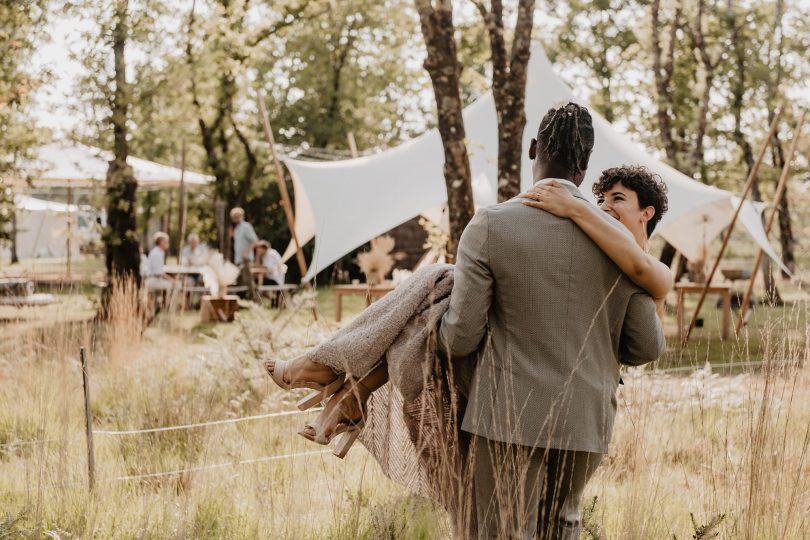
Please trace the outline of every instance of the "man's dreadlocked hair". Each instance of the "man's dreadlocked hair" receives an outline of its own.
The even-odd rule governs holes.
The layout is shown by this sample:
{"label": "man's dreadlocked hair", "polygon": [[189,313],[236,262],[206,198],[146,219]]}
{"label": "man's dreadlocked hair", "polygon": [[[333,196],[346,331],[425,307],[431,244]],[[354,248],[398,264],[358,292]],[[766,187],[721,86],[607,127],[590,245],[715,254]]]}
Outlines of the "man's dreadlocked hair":
{"label": "man's dreadlocked hair", "polygon": [[588,109],[572,102],[562,107],[550,109],[543,118],[539,127],[537,137],[537,151],[538,155],[565,168],[576,177],[584,174],[588,164],[589,157],[594,145],[594,130],[592,124],[592,119]]}

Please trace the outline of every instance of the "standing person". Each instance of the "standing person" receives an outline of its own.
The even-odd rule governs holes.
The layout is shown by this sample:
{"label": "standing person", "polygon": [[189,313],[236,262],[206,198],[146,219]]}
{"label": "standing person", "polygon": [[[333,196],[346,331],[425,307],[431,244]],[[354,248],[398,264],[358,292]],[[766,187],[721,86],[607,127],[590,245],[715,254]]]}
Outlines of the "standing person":
{"label": "standing person", "polygon": [[241,270],[239,280],[240,285],[248,287],[248,298],[252,299],[256,299],[256,290],[251,271],[252,263],[254,259],[254,250],[257,245],[259,240],[252,225],[245,218],[245,213],[243,209],[239,207],[235,207],[230,212],[230,217],[234,227],[233,232],[234,262]]}
{"label": "standing person", "polygon": [[[440,502],[450,513],[457,535],[466,538],[578,538],[580,526],[579,508],[584,487],[606,452],[612,433],[620,365],[638,365],[655,360],[664,350],[663,331],[650,293],[658,297],[671,288],[671,279],[644,250],[646,239],[666,209],[666,192],[660,180],[642,171],[607,171],[599,183],[600,212],[589,206],[577,187],[583,180],[595,138],[590,115],[586,109],[572,103],[548,111],[529,150],[535,185],[555,188],[479,210],[461,237],[456,266],[434,264],[419,270],[400,287],[372,305],[325,342],[291,361],[267,360],[264,367],[281,388],[311,388],[317,392],[298,406],[310,407],[331,394],[322,412],[299,433],[322,445],[345,433],[338,445],[342,457],[358,434],[389,477]],[[436,370],[435,358],[443,349],[452,360]],[[461,371],[466,365],[476,369],[468,389]],[[438,391],[441,409],[422,408]],[[471,462],[474,491],[465,483]],[[450,371],[457,373],[442,380],[430,379]],[[480,351],[474,365],[465,355]],[[467,459],[469,439],[476,459]],[[464,418],[460,430],[455,422],[456,412]]]}
{"label": "standing person", "polygon": [[[461,429],[473,435],[476,454],[474,479],[479,538],[577,539],[581,530],[580,505],[585,486],[608,451],[616,409],[616,391],[620,378],[620,364],[640,365],[657,359],[666,347],[654,300],[630,280],[602,249],[574,221],[527,207],[526,199],[520,198],[479,210],[461,237],[449,309],[442,320],[438,338],[453,358],[474,353],[490,331],[486,352],[478,360]],[[553,181],[583,203],[588,203],[578,189],[584,177],[595,139],[590,115],[586,108],[571,104],[547,112],[529,149],[536,186]],[[626,226],[602,212],[592,212],[612,238],[624,237],[623,243],[631,247],[636,241]]]}
{"label": "standing person", "polygon": [[282,261],[282,257],[280,253],[271,247],[270,243],[266,240],[262,240],[258,242],[256,249],[257,258],[260,264],[268,270],[264,277],[264,281],[272,281],[279,285],[284,285],[287,267]]}
{"label": "standing person", "polygon": [[254,259],[254,250],[259,240],[253,227],[245,218],[245,212],[241,207],[235,207],[230,212],[230,216],[233,226],[234,263],[240,266],[246,262],[251,264]]}

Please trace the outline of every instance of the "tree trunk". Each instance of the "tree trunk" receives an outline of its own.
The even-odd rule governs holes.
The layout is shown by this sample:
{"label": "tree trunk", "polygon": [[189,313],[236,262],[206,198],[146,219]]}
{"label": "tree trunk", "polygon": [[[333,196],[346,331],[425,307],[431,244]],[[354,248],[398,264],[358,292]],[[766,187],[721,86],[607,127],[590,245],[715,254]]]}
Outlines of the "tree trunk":
{"label": "tree trunk", "polygon": [[140,285],[140,252],[137,232],[136,201],[137,183],[131,167],[127,163],[128,151],[126,122],[128,117],[129,95],[126,78],[125,48],[128,37],[128,0],[117,0],[114,27],[112,33],[113,43],[115,88],[112,103],[113,150],[114,158],[109,164],[106,178],[107,216],[108,224],[105,233],[106,265],[111,286],[116,279],[133,278]]}
{"label": "tree trunk", "polygon": [[668,242],[666,242],[662,250],[660,257],[660,261],[667,266],[671,268],[675,257],[678,252],[674,246]]}
{"label": "tree trunk", "polygon": [[678,154],[671,121],[672,107],[672,100],[669,89],[674,71],[674,55],[678,29],[680,25],[681,5],[677,6],[670,31],[666,60],[663,56],[660,34],[661,27],[660,20],[660,0],[653,0],[651,4],[651,24],[653,56],[653,67],[656,92],[657,117],[660,135],[667,157],[674,167],[678,168]]}
{"label": "tree trunk", "polygon": [[[784,13],[784,0],[777,0],[773,36],[778,36],[776,47],[775,65],[772,70],[775,74],[775,78],[769,80],[768,90],[769,112],[769,122],[772,122],[780,95],[781,82],[784,71],[782,60],[784,49],[784,31],[782,22]],[[791,272],[795,271],[795,241],[792,227],[789,198],[789,191],[786,187],[779,209],[779,218],[780,240],[783,263]],[[772,157],[775,166],[780,169],[784,168],[785,162],[784,153],[777,129],[771,142]],[[773,40],[769,40],[769,61],[771,57],[770,51],[773,47]],[[783,271],[782,276],[787,279],[791,277]]]}
{"label": "tree trunk", "polygon": [[489,38],[493,70],[492,89],[497,115],[499,140],[498,147],[498,201],[502,202],[518,195],[520,191],[522,147],[523,135],[526,123],[525,110],[525,95],[528,66],[530,55],[535,0],[519,0],[517,17],[510,56],[507,52],[503,16],[502,0],[492,0],[490,10],[480,1],[474,1],[483,18]]}
{"label": "tree trunk", "polygon": [[712,86],[714,81],[714,74],[717,62],[710,57],[703,32],[703,20],[705,0],[699,0],[698,9],[693,36],[695,46],[698,51],[704,73],[704,87],[701,95],[698,116],[698,124],[695,139],[695,145],[692,156],[693,160],[693,171],[699,171],[702,182],[707,183],[707,171],[704,146],[708,122],[708,118]]}
{"label": "tree trunk", "polygon": [[[738,25],[736,14],[733,7],[729,1],[729,13],[728,20],[734,65],[736,69],[731,86],[731,107],[734,119],[733,138],[743,153],[743,160],[746,165],[747,175],[752,171],[755,161],[752,147],[745,137],[742,131],[741,119],[746,88],[747,51],[739,34],[744,31],[744,21]],[[764,257],[761,264],[767,302],[772,305],[782,305],[782,300],[774,279],[771,262],[768,257]],[[758,178],[754,178],[751,189],[751,196],[754,201],[761,202],[762,198]]]}
{"label": "tree trunk", "polygon": [[16,209],[12,207],[11,216],[11,265],[19,262],[18,252],[17,247],[17,222]]}
{"label": "tree trunk", "polygon": [[229,251],[229,244],[228,225],[226,222],[226,202],[221,198],[216,196],[214,203],[214,215],[218,249],[222,253],[226,260],[232,260]]}
{"label": "tree trunk", "polygon": [[444,173],[447,191],[450,229],[449,233],[448,260],[453,262],[462,232],[474,214],[474,208],[469,159],[465,142],[465,132],[459,83],[461,72],[461,66],[457,58],[451,0],[435,0],[435,4],[430,0],[414,0],[420,19],[421,27],[427,51],[427,56],[424,65],[431,79],[437,106],[439,132],[442,140],[445,158]]}
{"label": "tree trunk", "polygon": [[[779,214],[780,240],[782,251],[782,260],[784,264],[791,272],[795,272],[795,238],[793,234],[789,204],[786,190],[781,201]],[[783,278],[787,279],[791,276],[782,271]]]}

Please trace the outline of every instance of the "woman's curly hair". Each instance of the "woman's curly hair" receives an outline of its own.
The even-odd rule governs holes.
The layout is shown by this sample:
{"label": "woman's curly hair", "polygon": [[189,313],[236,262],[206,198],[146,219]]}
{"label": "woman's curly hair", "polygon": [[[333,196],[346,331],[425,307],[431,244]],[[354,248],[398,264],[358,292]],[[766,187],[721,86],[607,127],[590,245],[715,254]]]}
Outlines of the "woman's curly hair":
{"label": "woman's curly hair", "polygon": [[647,224],[647,235],[650,236],[668,209],[667,187],[661,176],[642,166],[622,166],[605,170],[594,184],[592,189],[593,193],[597,198],[602,196],[617,183],[637,193],[640,207],[645,208],[651,205],[656,211]]}

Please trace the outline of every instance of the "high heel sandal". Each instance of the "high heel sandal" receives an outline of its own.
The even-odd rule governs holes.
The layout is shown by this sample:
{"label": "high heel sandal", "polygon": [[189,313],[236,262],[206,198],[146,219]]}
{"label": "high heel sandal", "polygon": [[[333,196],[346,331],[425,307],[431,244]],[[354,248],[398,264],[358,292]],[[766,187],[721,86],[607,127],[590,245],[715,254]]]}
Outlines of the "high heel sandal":
{"label": "high heel sandal", "polygon": [[[356,440],[365,425],[367,408],[365,400],[360,399],[361,416],[360,420],[355,420],[344,418],[339,421],[329,435],[325,434],[326,426],[320,417],[300,431],[299,434],[310,441],[323,445],[328,445],[338,437],[342,435],[332,453],[342,460]],[[358,387],[362,387],[368,395],[372,394],[362,383],[353,378],[349,377],[351,386],[348,394],[340,399],[359,398]],[[340,414],[340,404],[337,404],[337,410],[328,415],[332,417],[335,413]],[[314,435],[303,430],[307,427],[313,428]],[[331,420],[329,416],[326,420]]]}
{"label": "high heel sandal", "polygon": [[289,362],[282,360],[276,360],[274,369],[270,369],[267,363],[264,364],[266,370],[276,384],[283,389],[289,391],[289,390],[305,388],[315,390],[297,402],[297,407],[301,410],[307,410],[317,405],[330,396],[338,392],[345,385],[345,374],[338,374],[334,380],[326,385],[312,381],[297,381],[289,383],[284,380],[284,374],[287,368]]}

